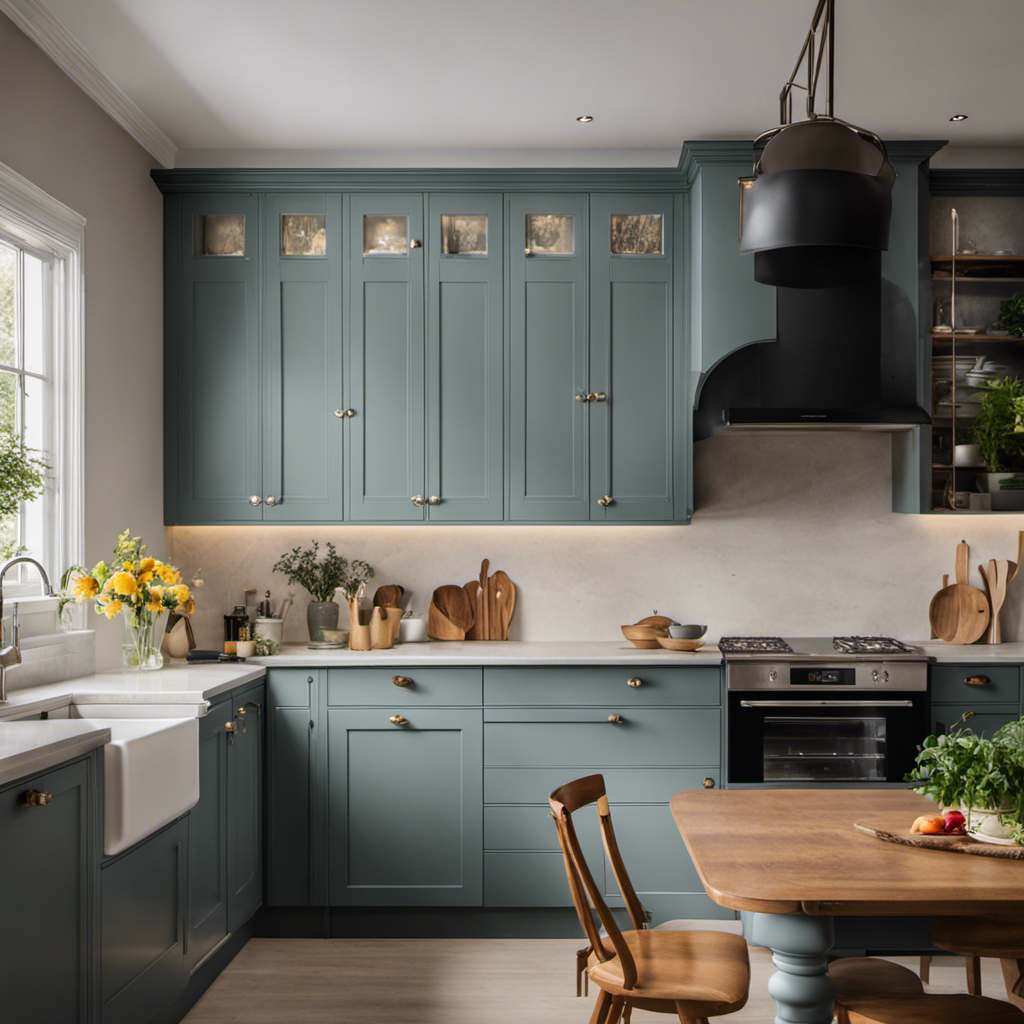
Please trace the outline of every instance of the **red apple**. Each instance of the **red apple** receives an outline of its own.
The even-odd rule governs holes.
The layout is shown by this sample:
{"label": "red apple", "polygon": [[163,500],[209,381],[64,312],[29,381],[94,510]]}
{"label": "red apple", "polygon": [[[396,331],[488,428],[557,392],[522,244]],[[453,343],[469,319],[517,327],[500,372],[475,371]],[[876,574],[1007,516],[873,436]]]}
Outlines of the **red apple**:
{"label": "red apple", "polygon": [[947,810],[943,812],[944,826],[945,833],[950,834],[963,834],[966,820],[964,816],[960,811],[954,810]]}

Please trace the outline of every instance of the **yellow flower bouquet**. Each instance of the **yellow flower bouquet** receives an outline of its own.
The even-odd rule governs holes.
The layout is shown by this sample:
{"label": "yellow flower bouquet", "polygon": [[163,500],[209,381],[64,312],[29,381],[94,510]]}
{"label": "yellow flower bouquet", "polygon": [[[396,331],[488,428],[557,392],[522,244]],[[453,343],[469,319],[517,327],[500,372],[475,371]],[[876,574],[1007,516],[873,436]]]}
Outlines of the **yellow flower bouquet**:
{"label": "yellow flower bouquet", "polygon": [[62,580],[65,601],[93,601],[96,611],[111,620],[121,613],[125,620],[126,638],[123,647],[123,663],[125,668],[136,670],[157,669],[162,667],[160,618],[164,611],[174,611],[181,615],[190,615],[194,610],[193,588],[202,585],[202,580],[194,577],[191,587],[182,582],[180,570],[145,554],[147,547],[139,537],[131,537],[128,529],[119,535],[111,564],[102,559],[91,570],[75,565],[66,571]]}

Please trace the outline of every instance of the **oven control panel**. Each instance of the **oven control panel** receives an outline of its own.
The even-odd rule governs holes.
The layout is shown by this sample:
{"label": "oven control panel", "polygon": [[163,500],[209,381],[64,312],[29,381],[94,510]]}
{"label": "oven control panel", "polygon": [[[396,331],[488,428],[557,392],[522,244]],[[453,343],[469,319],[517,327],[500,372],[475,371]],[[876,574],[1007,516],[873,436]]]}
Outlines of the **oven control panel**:
{"label": "oven control panel", "polygon": [[757,660],[743,661],[726,661],[726,681],[728,690],[799,690],[812,688],[834,690],[880,690],[923,691],[927,689],[927,661],[861,662],[778,662]]}

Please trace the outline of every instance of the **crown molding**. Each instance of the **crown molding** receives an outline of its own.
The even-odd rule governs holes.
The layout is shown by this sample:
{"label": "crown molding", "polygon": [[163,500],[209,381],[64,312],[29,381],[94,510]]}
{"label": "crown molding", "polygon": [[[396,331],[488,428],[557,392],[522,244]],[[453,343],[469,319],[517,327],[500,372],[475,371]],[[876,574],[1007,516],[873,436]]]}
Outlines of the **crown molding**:
{"label": "crown molding", "polygon": [[0,10],[52,60],[87,95],[162,165],[169,168],[174,166],[177,153],[176,145],[99,67],[84,48],[39,0],[0,0]]}
{"label": "crown molding", "polygon": [[979,168],[942,168],[930,170],[929,181],[931,194],[938,196],[1000,195],[1009,196],[1024,196],[1024,168],[983,169]]}

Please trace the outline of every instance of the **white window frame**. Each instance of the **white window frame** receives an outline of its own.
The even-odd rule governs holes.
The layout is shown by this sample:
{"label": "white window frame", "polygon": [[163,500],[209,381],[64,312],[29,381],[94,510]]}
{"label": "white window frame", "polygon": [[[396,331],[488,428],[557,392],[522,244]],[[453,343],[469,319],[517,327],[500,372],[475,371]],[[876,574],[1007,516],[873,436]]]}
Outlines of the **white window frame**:
{"label": "white window frame", "polygon": [[[54,398],[53,450],[46,455],[53,468],[49,485],[56,487],[51,536],[51,564],[44,565],[56,590],[63,572],[70,564],[80,564],[84,557],[84,340],[85,336],[84,267],[85,219],[4,164],[0,162],[0,233],[17,244],[52,257],[53,392]],[[40,584],[33,579],[23,584],[12,580],[4,585],[5,599],[17,600],[40,595]],[[84,616],[78,608],[72,624],[84,626]]]}

